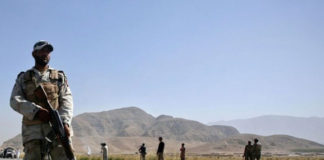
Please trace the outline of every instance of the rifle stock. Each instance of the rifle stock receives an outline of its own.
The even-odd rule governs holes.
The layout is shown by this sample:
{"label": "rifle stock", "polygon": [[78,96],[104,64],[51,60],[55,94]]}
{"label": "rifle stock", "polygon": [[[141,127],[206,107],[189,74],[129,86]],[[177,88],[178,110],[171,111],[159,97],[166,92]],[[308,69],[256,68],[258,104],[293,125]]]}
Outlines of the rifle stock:
{"label": "rifle stock", "polygon": [[57,110],[53,109],[52,105],[50,104],[48,100],[47,95],[42,85],[39,85],[39,87],[37,87],[34,93],[38,101],[43,102],[41,103],[45,105],[41,107],[43,107],[49,111],[50,117],[50,123],[52,128],[56,135],[60,140],[64,149],[65,153],[69,160],[75,160],[75,158],[72,147],[71,142],[65,131],[63,123],[59,114]]}

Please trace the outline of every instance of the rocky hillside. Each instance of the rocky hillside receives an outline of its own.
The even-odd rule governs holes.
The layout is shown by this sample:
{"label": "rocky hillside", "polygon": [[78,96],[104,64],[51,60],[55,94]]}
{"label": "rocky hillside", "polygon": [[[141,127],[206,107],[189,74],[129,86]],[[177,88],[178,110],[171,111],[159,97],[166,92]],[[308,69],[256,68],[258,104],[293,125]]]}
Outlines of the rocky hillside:
{"label": "rocky hillside", "polygon": [[152,115],[148,114],[142,110],[138,108],[134,107],[130,107],[128,108],[118,109],[114,110],[101,112],[97,113],[86,113],[76,116],[73,120],[72,125],[74,129],[76,137],[89,136],[115,137],[142,136],[150,126],[154,123],[155,119]]}
{"label": "rocky hillside", "polygon": [[220,121],[209,124],[223,125],[227,125],[232,126],[238,129],[242,133],[250,133],[267,136],[267,135],[282,134],[291,135],[293,136],[311,140],[319,143],[324,144],[324,118],[318,117],[299,117],[285,116],[270,115],[266,116],[262,116],[248,119],[242,119],[227,121]]}
{"label": "rocky hillside", "polygon": [[324,145],[311,141],[294,137],[287,135],[278,135],[266,136],[262,136],[251,134],[238,134],[221,140],[216,143],[207,144],[199,145],[193,148],[196,152],[205,153],[212,153],[216,151],[221,151],[226,153],[230,153],[241,152],[244,150],[244,146],[246,145],[248,141],[252,141],[253,144],[253,139],[257,138],[261,144],[263,153],[269,152],[267,153],[287,154],[292,153],[298,151],[311,152],[316,150],[317,151],[324,152]]}
{"label": "rocky hillside", "polygon": [[157,137],[161,136],[167,139],[186,141],[200,141],[204,142],[213,141],[231,136],[239,133],[235,128],[227,126],[208,126],[198,122],[179,118],[175,118],[163,115],[156,118],[140,109],[135,107],[129,107],[115,110],[97,113],[87,113],[76,116],[73,120],[72,125],[75,131],[74,135],[77,137],[89,136],[110,137]]}

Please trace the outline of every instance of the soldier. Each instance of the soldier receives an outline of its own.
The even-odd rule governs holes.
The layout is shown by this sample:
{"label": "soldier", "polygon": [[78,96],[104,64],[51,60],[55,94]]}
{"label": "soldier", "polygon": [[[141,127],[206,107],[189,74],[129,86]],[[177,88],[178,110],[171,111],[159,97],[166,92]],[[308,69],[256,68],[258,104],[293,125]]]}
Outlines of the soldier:
{"label": "soldier", "polygon": [[248,140],[248,145],[245,146],[245,148],[244,152],[243,157],[245,157],[245,160],[252,160],[252,151],[253,147],[250,140],[249,142]]}
{"label": "soldier", "polygon": [[106,144],[107,143],[101,143],[101,147],[102,145],[101,149],[101,153],[103,153],[103,160],[108,160],[108,148]]}
{"label": "soldier", "polygon": [[[68,159],[60,142],[55,136],[48,137],[52,131],[52,129],[49,123],[50,118],[48,110],[42,107],[42,103],[37,100],[34,91],[39,85],[43,86],[48,97],[48,100],[54,109],[58,110],[59,113],[64,125],[64,129],[68,136],[71,137],[73,133],[72,132],[71,122],[73,114],[73,101],[71,92],[67,82],[67,79],[63,71],[59,71],[49,67],[48,62],[49,64],[51,53],[53,50],[53,46],[46,41],[40,41],[35,43],[33,47],[32,55],[35,61],[35,66],[25,72],[21,72],[17,77],[16,82],[13,88],[10,100],[10,105],[14,110],[23,115],[22,124],[22,139],[25,153],[24,160],[39,160],[51,157],[52,160],[63,160]],[[44,137],[53,138],[50,144]]]}
{"label": "soldier", "polygon": [[180,158],[181,160],[185,160],[185,149],[184,145],[186,144],[182,143],[182,145],[180,149]]}
{"label": "soldier", "polygon": [[258,139],[254,139],[254,143],[252,149],[252,156],[253,158],[251,159],[256,160],[254,159],[259,160],[260,160],[261,156],[261,150],[262,146],[259,144],[258,143]]}
{"label": "soldier", "polygon": [[146,149],[145,144],[144,142],[141,147],[139,149],[140,156],[140,160],[145,160],[146,153]]}
{"label": "soldier", "polygon": [[163,141],[162,142],[162,137],[159,137],[159,141],[160,141],[158,148],[157,153],[158,160],[164,160],[164,156],[163,155],[164,151],[164,147],[165,145]]}

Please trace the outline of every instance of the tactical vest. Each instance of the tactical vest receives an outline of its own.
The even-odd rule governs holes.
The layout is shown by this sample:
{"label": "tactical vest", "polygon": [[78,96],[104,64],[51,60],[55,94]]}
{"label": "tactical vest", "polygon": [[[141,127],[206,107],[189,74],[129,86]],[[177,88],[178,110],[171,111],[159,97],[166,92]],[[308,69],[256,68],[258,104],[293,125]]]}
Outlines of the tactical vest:
{"label": "tactical vest", "polygon": [[[49,103],[52,105],[53,109],[58,109],[59,107],[59,86],[58,82],[62,82],[62,78],[59,74],[59,71],[50,69],[49,81],[47,82],[37,82],[35,75],[35,73],[33,70],[29,70],[23,75],[24,77],[24,84],[23,91],[25,95],[26,100],[33,102],[38,105],[41,106],[46,106],[42,102],[38,101],[34,94],[35,89],[41,84],[43,87],[47,95]],[[36,117],[32,120],[30,120],[25,117],[23,117],[23,123],[26,125],[31,125],[44,123],[41,121]]]}

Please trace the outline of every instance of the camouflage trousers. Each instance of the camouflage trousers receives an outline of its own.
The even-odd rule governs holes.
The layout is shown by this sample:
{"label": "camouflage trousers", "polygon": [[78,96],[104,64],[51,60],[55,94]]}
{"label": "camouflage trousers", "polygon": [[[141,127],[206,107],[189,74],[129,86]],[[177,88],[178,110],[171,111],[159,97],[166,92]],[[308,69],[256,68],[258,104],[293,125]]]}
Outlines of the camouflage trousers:
{"label": "camouflage trousers", "polygon": [[253,156],[250,154],[248,154],[244,156],[245,158],[243,159],[248,160],[253,160]]}
{"label": "camouflage trousers", "polygon": [[103,160],[108,160],[108,156],[107,152],[105,153],[103,153]]}
{"label": "camouflage trousers", "polygon": [[[64,148],[56,142],[55,144],[55,141],[52,145],[48,146],[47,147],[43,140],[32,140],[24,144],[24,149],[25,155],[23,159],[24,160],[68,160],[68,159],[65,154]],[[48,151],[46,151],[46,148],[48,148]]]}
{"label": "camouflage trousers", "polygon": [[255,155],[253,155],[252,158],[252,160],[260,160],[261,159],[261,155],[259,154]]}

